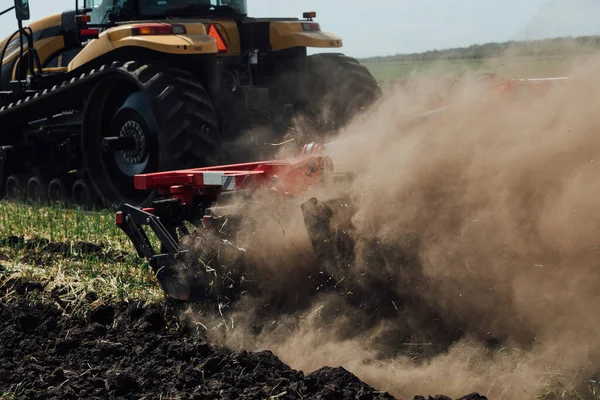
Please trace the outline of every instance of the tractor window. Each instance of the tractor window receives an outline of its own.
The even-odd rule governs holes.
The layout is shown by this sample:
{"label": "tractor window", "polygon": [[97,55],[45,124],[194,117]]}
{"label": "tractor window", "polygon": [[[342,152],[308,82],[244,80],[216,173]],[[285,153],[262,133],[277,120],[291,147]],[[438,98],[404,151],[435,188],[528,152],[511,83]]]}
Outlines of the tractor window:
{"label": "tractor window", "polygon": [[222,0],[217,2],[219,6],[227,6],[232,8],[236,10],[241,14],[247,15],[247,7],[246,0]]}
{"label": "tractor window", "polygon": [[247,14],[246,0],[139,0],[139,13],[144,16],[162,16],[166,15],[187,16],[203,16],[215,13],[231,12],[239,14]]}
{"label": "tractor window", "polygon": [[126,0],[88,0],[87,3],[88,7],[92,8],[91,17],[91,23],[96,24],[107,23],[108,13],[111,12],[118,12],[121,8]]}

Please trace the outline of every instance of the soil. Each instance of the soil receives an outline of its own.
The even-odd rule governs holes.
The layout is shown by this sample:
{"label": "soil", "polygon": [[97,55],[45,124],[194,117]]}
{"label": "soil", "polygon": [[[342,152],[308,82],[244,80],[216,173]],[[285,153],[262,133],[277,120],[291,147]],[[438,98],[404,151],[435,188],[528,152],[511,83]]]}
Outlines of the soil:
{"label": "soil", "polygon": [[[93,294],[86,299],[88,312],[70,315],[62,310],[57,302],[31,294],[43,289],[41,284],[14,279],[0,286],[0,394],[11,393],[18,399],[105,399],[109,398],[254,399],[392,399],[391,395],[371,387],[343,368],[324,367],[308,375],[290,368],[269,351],[255,353],[237,352],[212,346],[196,331],[179,324],[171,304],[146,305],[131,303],[119,303],[112,305],[97,305]],[[470,394],[462,400],[481,400],[486,398],[477,394]],[[435,397],[414,397],[425,400],[450,398],[439,395]]]}

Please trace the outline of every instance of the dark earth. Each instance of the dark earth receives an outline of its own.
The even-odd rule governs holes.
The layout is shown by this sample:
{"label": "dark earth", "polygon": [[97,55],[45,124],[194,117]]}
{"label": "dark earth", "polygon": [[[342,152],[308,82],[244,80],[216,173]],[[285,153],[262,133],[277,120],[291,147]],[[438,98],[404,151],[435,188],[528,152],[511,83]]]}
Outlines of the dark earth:
{"label": "dark earth", "polygon": [[[343,368],[324,367],[308,375],[292,369],[269,351],[255,353],[237,352],[212,346],[196,331],[179,324],[172,305],[165,304],[145,306],[134,303],[120,303],[96,306],[94,294],[89,294],[85,301],[88,311],[70,315],[59,308],[60,302],[31,294],[43,289],[41,284],[18,280],[0,280],[4,282],[0,287],[0,395],[13,394],[15,399],[108,399],[117,398],[140,399],[144,398],[223,399],[393,399],[391,395],[371,387]],[[486,398],[477,394],[469,394],[461,400],[481,400]],[[451,399],[441,395],[423,397],[417,396],[413,399]]]}

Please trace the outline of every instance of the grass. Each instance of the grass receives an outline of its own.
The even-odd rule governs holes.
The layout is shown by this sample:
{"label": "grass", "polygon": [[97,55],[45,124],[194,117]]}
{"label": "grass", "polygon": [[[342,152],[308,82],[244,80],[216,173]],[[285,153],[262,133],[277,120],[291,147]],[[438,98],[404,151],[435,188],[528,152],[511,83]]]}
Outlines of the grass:
{"label": "grass", "polygon": [[433,67],[441,67],[450,74],[461,73],[465,71],[477,69],[483,64],[483,60],[455,60],[451,61],[427,62],[404,63],[406,62],[365,62],[363,63],[370,71],[377,80],[384,82],[395,81],[393,80],[404,78],[416,73],[424,72]]}
{"label": "grass", "polygon": [[376,79],[382,82],[390,82],[404,79],[412,75],[422,73],[434,68],[450,75],[460,75],[466,72],[478,70],[482,72],[495,72],[513,78],[562,76],[568,73],[571,61],[565,57],[522,57],[508,62],[503,62],[499,60],[470,59],[448,60],[441,60],[433,62],[416,62],[412,63],[406,62],[388,61],[380,62],[364,61],[363,63],[370,71]]}
{"label": "grass", "polygon": [[16,398],[20,392],[17,391],[21,388],[17,388],[15,391],[11,392],[0,392],[0,400],[12,400]]}
{"label": "grass", "polygon": [[126,237],[116,225],[114,219],[114,214],[108,211],[92,212],[77,210],[68,210],[50,207],[42,207],[0,202],[0,238],[12,235],[30,237],[44,237],[52,241],[82,241],[111,246],[112,249],[120,250],[133,251],[133,247]]}
{"label": "grass", "polygon": [[[138,258],[133,246],[125,234],[116,226],[113,213],[107,211],[91,212],[44,207],[39,207],[0,202],[0,239],[5,239],[11,236],[21,237],[25,239],[45,239],[51,243],[65,243],[59,248],[40,241],[10,243],[5,240],[0,241],[0,254],[4,271],[0,273],[0,282],[22,278],[27,281],[40,282],[45,285],[48,292],[60,288],[61,299],[66,302],[74,302],[92,292],[101,301],[141,299],[150,301],[164,297],[149,267],[145,261]],[[78,245],[79,241],[102,246],[98,251],[87,252]]]}

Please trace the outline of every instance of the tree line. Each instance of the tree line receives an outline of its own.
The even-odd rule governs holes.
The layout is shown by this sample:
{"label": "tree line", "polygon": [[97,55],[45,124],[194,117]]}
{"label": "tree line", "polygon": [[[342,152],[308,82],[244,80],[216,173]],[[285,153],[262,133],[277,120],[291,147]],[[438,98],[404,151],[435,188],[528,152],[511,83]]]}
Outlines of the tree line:
{"label": "tree line", "polygon": [[466,47],[437,50],[432,50],[420,53],[402,54],[364,58],[360,61],[373,63],[384,62],[400,62],[409,63],[445,60],[483,59],[496,57],[507,52],[515,56],[528,57],[545,57],[592,53],[600,50],[600,36],[581,36],[579,37],[565,37],[528,41],[510,41],[495,43],[476,44]]}

